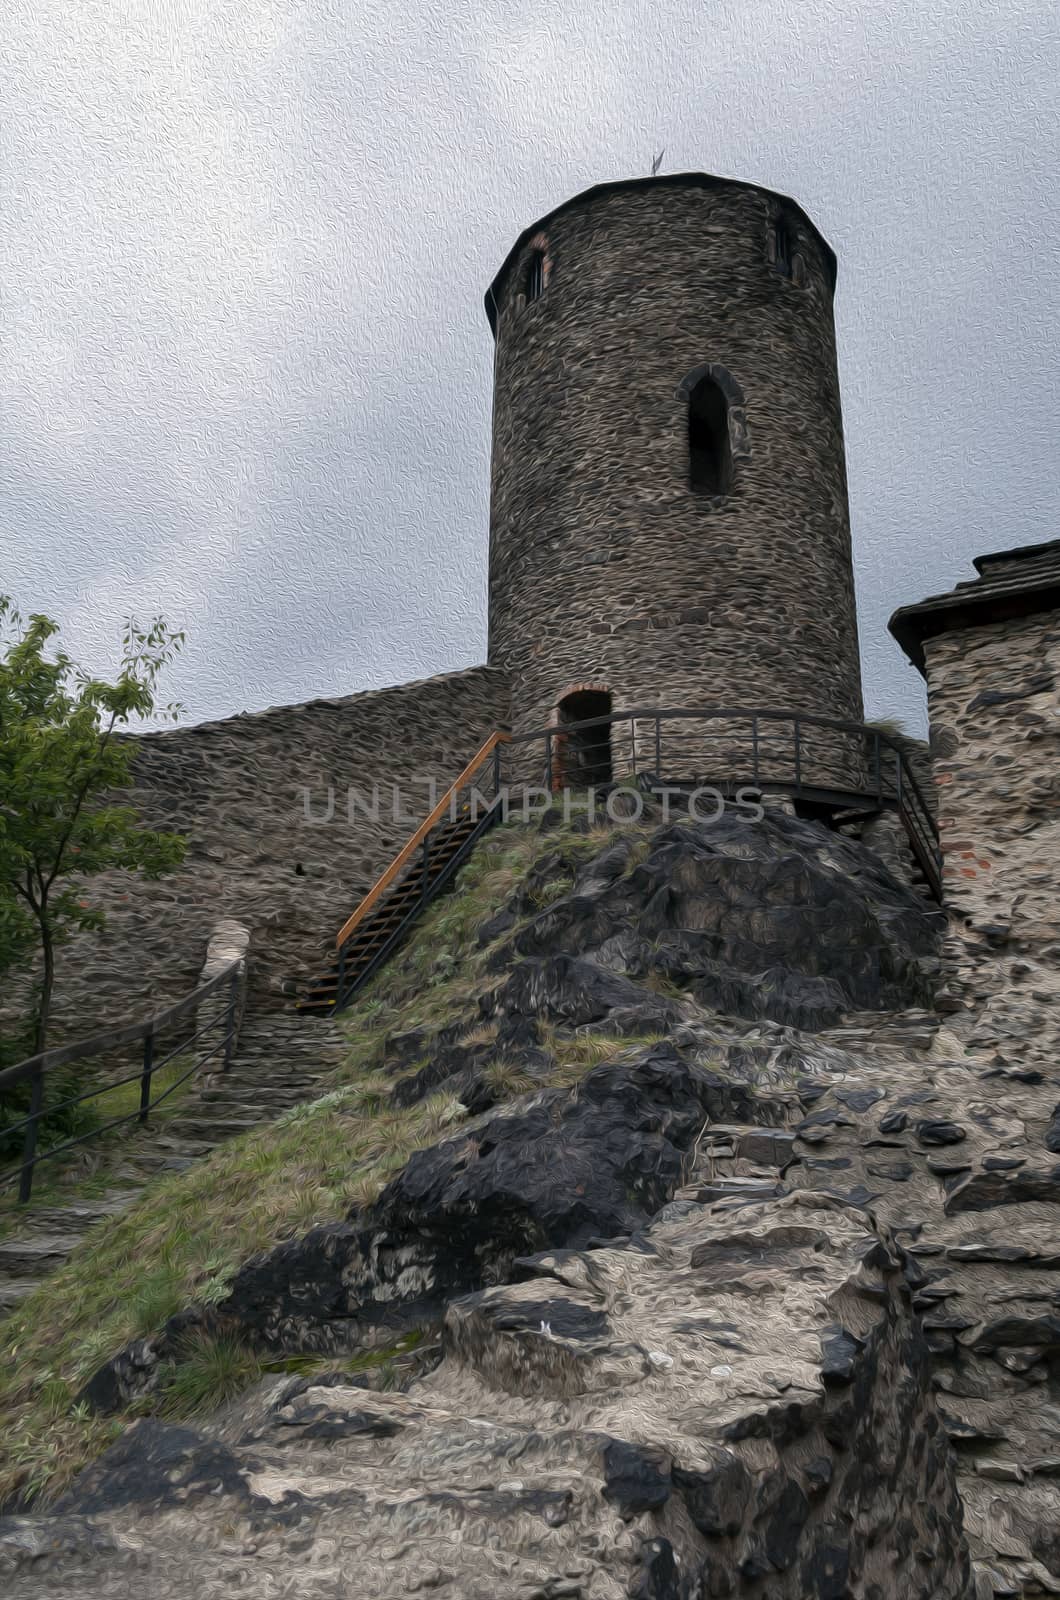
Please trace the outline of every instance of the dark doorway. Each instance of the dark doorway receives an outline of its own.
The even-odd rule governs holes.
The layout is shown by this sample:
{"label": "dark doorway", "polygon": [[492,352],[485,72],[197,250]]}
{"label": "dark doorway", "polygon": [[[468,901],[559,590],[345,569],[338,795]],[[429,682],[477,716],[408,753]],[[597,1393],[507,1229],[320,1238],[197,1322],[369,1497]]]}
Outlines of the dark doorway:
{"label": "dark doorway", "polygon": [[720,387],[709,377],[702,377],[688,397],[688,422],[690,486],[694,491],[713,496],[723,495],[728,492],[731,480],[731,459],[727,401]]}
{"label": "dark doorway", "polygon": [[[612,782],[611,730],[610,723],[584,729],[565,734],[564,782],[571,787],[594,787]],[[561,732],[572,724],[595,718],[611,716],[612,698],[610,691],[585,689],[570,693],[559,703],[558,721]]]}

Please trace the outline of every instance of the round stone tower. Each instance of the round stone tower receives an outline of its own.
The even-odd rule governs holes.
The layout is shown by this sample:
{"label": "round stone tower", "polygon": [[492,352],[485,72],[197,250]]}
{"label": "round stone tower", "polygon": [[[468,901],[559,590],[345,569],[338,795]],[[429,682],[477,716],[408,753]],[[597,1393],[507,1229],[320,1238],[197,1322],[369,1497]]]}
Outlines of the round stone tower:
{"label": "round stone tower", "polygon": [[485,296],[496,343],[491,490],[489,661],[511,677],[513,733],[641,706],[770,708],[861,720],[862,704],[833,310],[835,254],[795,202],[751,184],[693,173],[600,184],[565,202],[522,232]]}

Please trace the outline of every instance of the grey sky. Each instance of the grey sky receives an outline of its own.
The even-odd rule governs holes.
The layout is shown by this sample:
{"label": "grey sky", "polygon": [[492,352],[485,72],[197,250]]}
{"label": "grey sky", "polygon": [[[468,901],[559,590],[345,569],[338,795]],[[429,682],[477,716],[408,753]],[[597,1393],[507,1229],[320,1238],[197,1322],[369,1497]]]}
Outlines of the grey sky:
{"label": "grey sky", "polygon": [[839,254],[837,321],[868,712],[923,725],[922,684],[884,630],[891,609],[970,576],[973,554],[1056,536],[1058,213],[1060,27],[1052,0],[761,3],[757,0],[582,0],[557,9],[490,0],[425,0],[408,11],[386,0],[69,0],[10,0],[3,25],[5,182],[0,187],[0,393],[2,409],[0,589],[60,619],[71,651],[97,670],[113,667],[122,616],[162,611],[190,640],[167,685],[195,720],[407,680],[483,660],[492,348],[481,294],[520,229],[564,198],[596,182],[647,173],[661,145],[664,171],[704,170],[773,186],[799,199]]}

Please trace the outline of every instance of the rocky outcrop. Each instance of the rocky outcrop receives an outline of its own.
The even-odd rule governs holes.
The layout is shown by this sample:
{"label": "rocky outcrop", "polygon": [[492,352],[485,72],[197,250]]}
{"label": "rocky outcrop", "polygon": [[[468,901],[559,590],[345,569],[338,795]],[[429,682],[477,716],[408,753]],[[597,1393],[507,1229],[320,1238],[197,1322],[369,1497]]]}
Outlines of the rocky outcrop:
{"label": "rocky outcrop", "polygon": [[[513,938],[511,952],[538,960],[556,960],[554,952],[594,958],[596,965],[638,978],[655,975],[671,982],[710,1011],[737,1017],[761,1017],[810,1029],[826,1025],[850,1009],[891,1009],[928,997],[937,930],[923,903],[910,890],[903,894],[869,851],[798,819],[775,813],[755,828],[730,816],[713,827],[684,822],[657,831],[648,857],[629,872],[619,846],[585,872],[571,894],[546,909]],[[583,1007],[580,1021],[599,1020]]]}
{"label": "rocky outcrop", "polygon": [[725,1208],[687,1200],[668,1207],[645,1231],[588,1249],[541,1253],[512,1263],[512,1282],[453,1300],[444,1317],[439,1365],[399,1394],[371,1392],[342,1380],[274,1382],[204,1429],[137,1423],[57,1508],[48,1548],[37,1525],[15,1519],[0,1536],[12,1596],[128,1595],[187,1596],[192,1569],[198,1595],[399,1597],[429,1589],[480,1600],[505,1595],[653,1600],[709,1594],[834,1599],[904,1594],[924,1600],[967,1600],[971,1579],[947,1445],[935,1410],[900,1254],[859,1211],[827,1196],[807,1193]]}
{"label": "rocky outcrop", "polygon": [[[221,1305],[185,1311],[160,1336],[116,1355],[85,1396],[104,1408],[144,1394],[189,1328],[234,1334],[275,1355],[387,1348],[414,1327],[425,1334],[394,1394],[337,1370],[326,1380],[270,1380],[226,1415],[194,1428],[142,1419],[80,1480],[51,1518],[9,1520],[2,1539],[18,1596],[121,1593],[117,1575],[137,1570],[164,1597],[248,1591],[312,1599],[351,1592],[390,1597],[432,1587],[451,1594],[687,1600],[711,1595],[883,1600],[902,1594],[972,1599],[1060,1592],[1060,1431],[1047,1398],[1060,1345],[1055,1285],[1060,1164],[1051,1148],[1056,1087],[979,1061],[920,1004],[934,979],[937,917],[862,847],[781,813],[754,826],[675,823],[575,854],[546,828],[531,877],[481,932],[485,977],[464,1018],[390,1039],[387,1056],[399,1105],[444,1087],[457,1120],[397,1173],[375,1203],[246,1263]],[[563,1084],[545,1083],[563,1047],[618,1038],[612,1059]],[[539,1085],[506,1100],[489,1068],[502,1062]],[[194,1569],[182,1551],[194,1527],[199,1552]]]}
{"label": "rocky outcrop", "polygon": [[955,1448],[967,1533],[986,1595],[1060,1594],[1060,1415],[1051,1399],[1060,1356],[1060,1163],[1046,1147],[1054,1091],[1034,1082],[1004,1081],[962,1051],[953,1036],[942,1031],[927,1058],[909,1059],[897,1054],[865,1061],[857,1082],[828,1087],[795,1132],[783,1180],[793,1188],[827,1186],[886,1226],[912,1257],[915,1300],[944,1426]]}

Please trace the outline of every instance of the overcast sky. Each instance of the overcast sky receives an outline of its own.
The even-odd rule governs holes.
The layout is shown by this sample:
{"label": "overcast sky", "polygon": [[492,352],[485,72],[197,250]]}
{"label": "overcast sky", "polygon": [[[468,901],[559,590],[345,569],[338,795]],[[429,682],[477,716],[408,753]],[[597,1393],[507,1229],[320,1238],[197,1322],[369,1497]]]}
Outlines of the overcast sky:
{"label": "overcast sky", "polygon": [[482,292],[523,226],[595,182],[645,174],[664,145],[663,171],[704,170],[778,188],[803,204],[839,254],[837,319],[867,710],[924,728],[922,682],[885,631],[892,608],[970,577],[973,554],[1057,536],[1058,84],[1060,32],[1054,0],[801,0],[576,0],[543,7],[501,0],[88,0],[7,0],[0,31],[3,119],[0,197],[0,393],[2,397],[0,590],[59,619],[73,654],[98,671],[114,667],[122,617],[160,612],[190,638],[166,685],[196,720],[400,682],[484,659],[492,346]]}

